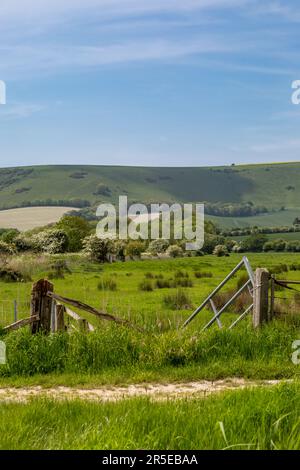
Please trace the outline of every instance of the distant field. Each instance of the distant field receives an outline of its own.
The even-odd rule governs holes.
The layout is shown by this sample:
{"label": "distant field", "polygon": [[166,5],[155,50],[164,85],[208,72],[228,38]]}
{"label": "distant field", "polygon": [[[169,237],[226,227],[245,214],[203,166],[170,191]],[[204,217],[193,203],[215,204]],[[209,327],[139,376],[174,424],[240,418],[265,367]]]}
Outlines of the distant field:
{"label": "distant field", "polygon": [[289,208],[283,211],[272,212],[265,214],[249,217],[221,217],[211,216],[207,215],[206,218],[213,221],[217,225],[220,227],[229,229],[232,228],[243,228],[256,226],[265,227],[270,227],[291,226],[296,217],[300,217],[300,208]]}
{"label": "distant field", "polygon": [[71,210],[76,210],[75,208],[67,207],[50,207],[47,206],[43,207],[32,207],[0,211],[0,228],[15,228],[21,231],[24,231],[32,229],[36,227],[40,227],[48,224],[57,222],[65,213]]}
{"label": "distant field", "polygon": [[[280,233],[266,234],[269,240],[275,240],[282,239],[288,241],[286,242],[296,241],[300,240],[300,232],[292,232],[290,233]],[[240,241],[247,237],[245,236],[232,236],[234,237],[230,237],[237,241]]]}

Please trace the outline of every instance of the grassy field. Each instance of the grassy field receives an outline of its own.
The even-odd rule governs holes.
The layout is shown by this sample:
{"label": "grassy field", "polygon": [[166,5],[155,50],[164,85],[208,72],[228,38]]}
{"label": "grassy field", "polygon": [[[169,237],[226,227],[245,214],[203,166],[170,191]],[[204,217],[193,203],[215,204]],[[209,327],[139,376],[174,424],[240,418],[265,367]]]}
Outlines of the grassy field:
{"label": "grassy field", "polygon": [[185,449],[282,450],[286,449],[295,450],[300,449],[300,389],[299,384],[290,385],[286,384],[271,389],[261,389],[227,392],[218,396],[202,399],[180,400],[161,402],[152,402],[148,399],[135,399],[125,400],[115,403],[87,403],[75,400],[57,403],[50,400],[33,400],[29,404],[15,403],[1,403],[0,408],[0,449],[161,449]]}
{"label": "grassy field", "polygon": [[[240,259],[237,254],[223,260],[212,256],[170,260],[152,260],[112,264],[103,266],[89,263],[74,255],[66,256],[71,271],[64,279],[54,279],[55,291],[59,294],[80,300],[108,312],[129,320],[146,329],[144,334],[106,323],[89,314],[83,315],[97,327],[97,332],[87,336],[79,333],[46,337],[31,336],[24,330],[6,336],[8,365],[0,368],[2,384],[20,384],[26,376],[26,383],[38,383],[44,374],[43,384],[63,383],[65,375],[73,383],[93,384],[171,380],[212,379],[233,376],[260,378],[295,377],[299,372],[299,368],[291,363],[291,344],[299,335],[299,316],[289,311],[295,301],[293,292],[277,291],[277,297],[282,297],[281,308],[284,312],[277,321],[257,332],[252,330],[250,318],[246,319],[234,331],[218,330],[216,326],[202,334],[201,329],[213,313],[207,310],[201,314],[185,330],[181,329],[183,322],[208,294]],[[13,321],[13,299],[17,300],[20,309],[18,317],[28,317],[31,282],[19,283],[0,283],[1,300],[3,305],[2,326]],[[277,254],[271,255],[258,254],[249,256],[253,267],[262,266],[278,270],[278,266],[300,263],[300,255]],[[166,297],[178,293],[179,287],[156,287],[163,282],[172,282],[176,279],[187,279],[193,287],[182,288],[189,302],[178,310],[166,303]],[[53,262],[53,258],[44,257],[31,260],[27,257],[14,261],[16,266],[22,263],[34,280],[47,275],[46,267]],[[232,310],[221,318],[225,327],[238,317]],[[300,279],[300,271],[289,271],[281,277]],[[140,285],[145,282],[152,285],[153,291],[142,291]],[[231,281],[229,288],[236,288],[240,275]],[[102,289],[108,283],[114,290]],[[291,304],[286,302],[286,297],[290,298]]]}
{"label": "grassy field", "polygon": [[22,231],[30,230],[34,228],[44,226],[48,224],[58,222],[63,215],[71,210],[76,210],[75,208],[55,206],[55,207],[43,206],[45,207],[31,207],[15,209],[0,211],[0,228],[15,228]]}
{"label": "grassy field", "polygon": [[[272,241],[275,240],[282,239],[288,242],[295,241],[299,241],[300,239],[300,232],[287,232],[289,233],[283,232],[285,233],[278,233],[266,234],[267,238]],[[246,236],[233,236],[231,238],[237,241],[241,241],[246,238],[248,237]]]}
{"label": "grassy field", "polygon": [[296,218],[299,217],[300,208],[287,208],[283,211],[277,211],[250,217],[218,217],[206,215],[206,219],[210,220],[219,227],[224,229],[237,228],[244,228],[257,226],[262,227],[272,227],[291,226]]}

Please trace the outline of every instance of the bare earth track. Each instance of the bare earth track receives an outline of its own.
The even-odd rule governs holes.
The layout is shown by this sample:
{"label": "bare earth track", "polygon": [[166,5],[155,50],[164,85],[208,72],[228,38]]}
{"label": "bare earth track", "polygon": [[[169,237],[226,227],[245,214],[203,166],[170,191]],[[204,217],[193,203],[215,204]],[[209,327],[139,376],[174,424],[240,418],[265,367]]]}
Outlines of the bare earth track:
{"label": "bare earth track", "polygon": [[212,381],[204,381],[184,383],[162,384],[137,384],[121,387],[107,387],[84,389],[61,386],[46,389],[40,386],[21,388],[0,388],[0,402],[26,402],[34,398],[47,398],[59,400],[70,399],[79,399],[89,401],[99,401],[103,402],[112,401],[117,401],[125,398],[142,397],[148,397],[154,400],[160,400],[184,398],[202,398],[218,392],[263,386],[273,386],[283,382],[279,380],[247,381],[243,379],[233,378],[210,382]]}

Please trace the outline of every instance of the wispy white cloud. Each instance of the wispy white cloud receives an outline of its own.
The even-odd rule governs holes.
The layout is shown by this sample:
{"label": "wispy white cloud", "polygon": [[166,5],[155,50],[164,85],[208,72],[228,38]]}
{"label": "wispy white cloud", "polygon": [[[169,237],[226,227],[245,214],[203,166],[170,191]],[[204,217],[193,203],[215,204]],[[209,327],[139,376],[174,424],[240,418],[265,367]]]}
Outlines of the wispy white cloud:
{"label": "wispy white cloud", "polygon": [[67,46],[63,45],[57,46],[18,46],[0,47],[0,52],[2,59],[0,66],[0,70],[5,76],[10,75],[17,75],[22,72],[26,75],[35,71],[43,72],[64,70],[74,67],[92,67],[111,64],[119,64],[131,62],[168,59],[180,58],[195,54],[200,55],[219,53],[227,53],[240,50],[239,45],[227,44],[221,39],[201,37],[203,38],[190,40],[181,41],[159,40],[143,40],[139,42],[125,42],[118,44],[110,44],[102,46]]}
{"label": "wispy white cloud", "polygon": [[14,103],[10,105],[8,104],[0,108],[0,119],[9,120],[21,119],[28,118],[33,115],[43,110],[44,106],[38,104],[22,103]]}

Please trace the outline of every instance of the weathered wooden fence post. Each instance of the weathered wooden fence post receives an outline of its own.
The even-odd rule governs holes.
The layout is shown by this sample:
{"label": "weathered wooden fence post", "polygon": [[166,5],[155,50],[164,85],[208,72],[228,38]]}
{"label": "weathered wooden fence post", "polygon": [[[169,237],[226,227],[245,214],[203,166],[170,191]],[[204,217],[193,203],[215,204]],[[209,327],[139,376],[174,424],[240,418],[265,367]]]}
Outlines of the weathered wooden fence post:
{"label": "weathered wooden fence post", "polygon": [[56,331],[65,331],[65,319],[64,321],[65,308],[64,306],[60,304],[56,304]]}
{"label": "weathered wooden fence post", "polygon": [[253,302],[253,324],[254,328],[260,327],[263,323],[268,321],[269,317],[269,311],[268,307],[269,301],[269,282],[270,276],[268,270],[262,268],[258,268],[255,273],[255,280]]}
{"label": "weathered wooden fence post", "polygon": [[47,292],[53,292],[53,284],[46,280],[43,279],[33,284],[32,288],[31,297],[31,316],[38,315],[40,320],[34,322],[31,327],[32,334],[42,331],[46,333],[50,333],[51,329],[51,322],[52,300],[51,298],[47,296]]}

